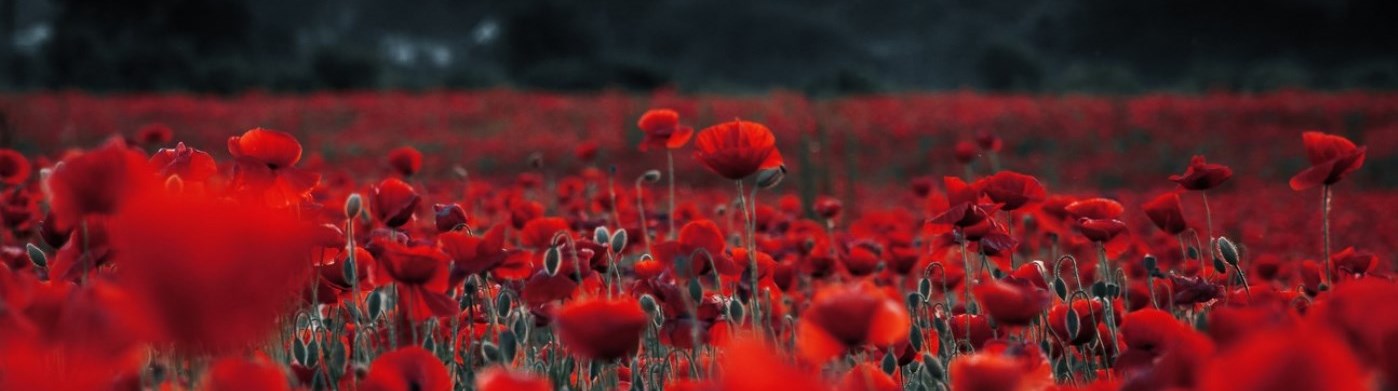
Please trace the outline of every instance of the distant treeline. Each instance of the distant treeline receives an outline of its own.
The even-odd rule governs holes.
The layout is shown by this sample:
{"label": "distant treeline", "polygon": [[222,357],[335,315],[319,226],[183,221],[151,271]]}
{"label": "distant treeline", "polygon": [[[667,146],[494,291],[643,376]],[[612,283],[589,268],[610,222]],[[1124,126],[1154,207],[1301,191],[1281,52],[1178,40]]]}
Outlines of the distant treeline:
{"label": "distant treeline", "polygon": [[1202,91],[1210,90],[1255,91],[1291,87],[1318,89],[1398,89],[1398,2],[1387,0],[1135,0],[894,0],[872,1],[796,0],[624,0],[602,1],[548,0],[295,0],[0,0],[0,87],[5,89],[172,90],[231,92],[257,88],[266,90],[472,88],[499,86],[549,90],[646,89],[670,85],[685,91],[748,92],[780,88],[823,94],[966,88],[997,91],[1079,91],[1128,93],[1149,90]]}

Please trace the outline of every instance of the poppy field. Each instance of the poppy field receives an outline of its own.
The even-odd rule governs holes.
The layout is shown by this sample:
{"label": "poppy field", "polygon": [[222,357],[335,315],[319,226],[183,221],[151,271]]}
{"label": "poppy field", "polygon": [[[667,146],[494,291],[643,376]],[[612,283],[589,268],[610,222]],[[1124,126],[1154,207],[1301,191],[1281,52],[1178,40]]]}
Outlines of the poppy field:
{"label": "poppy field", "polygon": [[254,92],[228,96],[47,92],[0,96],[0,390],[909,390],[1384,390],[1398,388],[1398,221],[1398,94],[1364,92],[1103,96],[996,95],[956,92],[817,99],[788,93],[746,96],[602,93],[574,95],[495,90],[472,92],[353,92],[286,95]]}

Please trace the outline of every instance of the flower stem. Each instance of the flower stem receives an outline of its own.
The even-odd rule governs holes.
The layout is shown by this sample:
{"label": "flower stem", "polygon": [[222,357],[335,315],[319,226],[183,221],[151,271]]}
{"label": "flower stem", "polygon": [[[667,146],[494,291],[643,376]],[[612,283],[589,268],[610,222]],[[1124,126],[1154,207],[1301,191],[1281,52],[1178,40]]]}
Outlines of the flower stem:
{"label": "flower stem", "polygon": [[667,148],[667,159],[669,186],[669,206],[668,217],[669,225],[668,236],[671,240],[675,239],[677,234],[675,228],[675,199],[676,199],[673,152]]}
{"label": "flower stem", "polygon": [[1331,235],[1329,218],[1332,194],[1330,185],[1324,185],[1322,189],[1322,205],[1321,203],[1324,250],[1324,261],[1327,285],[1334,285],[1331,256]]}

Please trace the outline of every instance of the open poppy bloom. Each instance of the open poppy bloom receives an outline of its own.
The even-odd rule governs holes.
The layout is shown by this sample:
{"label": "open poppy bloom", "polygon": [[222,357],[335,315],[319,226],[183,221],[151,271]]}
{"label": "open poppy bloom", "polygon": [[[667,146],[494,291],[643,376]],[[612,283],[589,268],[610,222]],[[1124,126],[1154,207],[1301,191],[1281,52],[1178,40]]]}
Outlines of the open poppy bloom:
{"label": "open poppy bloom", "polygon": [[1366,154],[1366,148],[1358,146],[1348,139],[1341,136],[1312,131],[1303,132],[1303,141],[1311,166],[1292,177],[1289,183],[1291,188],[1298,191],[1321,185],[1332,185],[1338,182],[1350,173],[1362,167]]}
{"label": "open poppy bloom", "polygon": [[48,180],[48,191],[56,227],[63,230],[73,228],[85,215],[112,215],[131,196],[153,185],[153,174],[147,165],[145,157],[141,153],[130,149],[119,139],[113,139],[99,148],[65,159],[53,171]]}
{"label": "open poppy bloom", "polygon": [[162,177],[178,175],[182,180],[196,182],[203,181],[218,173],[218,167],[211,155],[203,151],[188,147],[182,142],[177,144],[175,148],[162,148],[150,157],[149,163],[158,173]]}
{"label": "open poppy bloom", "polygon": [[412,218],[421,198],[411,186],[397,178],[388,178],[375,187],[371,200],[373,204],[373,211],[378,219],[388,227],[398,227],[404,225]]}
{"label": "open poppy bloom", "polygon": [[909,330],[910,318],[905,308],[899,301],[887,297],[885,293],[870,285],[864,283],[845,286],[833,286],[818,291],[811,301],[810,307],[801,314],[798,328],[797,347],[804,356],[815,362],[821,362],[837,356],[851,349],[857,349],[866,346],[887,347],[907,337]]}
{"label": "open poppy bloom", "polygon": [[999,324],[1024,326],[1028,324],[1047,308],[1051,301],[1051,297],[1047,291],[1039,289],[1026,280],[1019,280],[1013,277],[1010,281],[992,280],[975,286],[973,290],[986,312]]}
{"label": "open poppy bloom", "polygon": [[980,223],[985,220],[999,208],[994,204],[981,204],[979,189],[973,185],[967,184],[958,177],[944,177],[944,183],[947,193],[948,208],[928,221],[933,224],[952,225],[959,227],[969,227]]}
{"label": "open poppy bloom", "polygon": [[735,120],[706,128],[700,132],[696,141],[697,150],[694,155],[699,162],[710,170],[727,179],[740,180],[756,173],[760,170],[777,168],[783,165],[782,157],[776,147],[775,138],[771,130],[761,124],[748,121]]}
{"label": "open poppy bloom", "polygon": [[653,109],[644,113],[638,122],[638,127],[646,134],[639,147],[643,152],[652,147],[661,147],[671,149],[678,149],[684,146],[694,134],[694,130],[690,127],[681,125],[679,121],[679,116],[676,111],[669,109]]}
{"label": "open poppy bloom", "polygon": [[470,274],[480,274],[491,270],[505,261],[508,255],[504,248],[505,240],[505,226],[497,225],[488,231],[482,236],[474,236],[464,232],[455,231],[445,232],[437,236],[437,246],[451,258],[450,286],[456,286]]}
{"label": "open poppy bloom", "polygon": [[1218,355],[1204,368],[1197,389],[1209,391],[1233,390],[1242,391],[1289,390],[1370,390],[1364,371],[1354,355],[1345,344],[1325,330],[1310,330],[1299,327],[1284,327],[1280,329],[1257,333]]}
{"label": "open poppy bloom", "polygon": [[1233,176],[1232,169],[1222,164],[1207,163],[1203,155],[1195,155],[1191,159],[1185,173],[1178,175],[1170,175],[1169,180],[1177,183],[1185,189],[1198,191],[1207,190],[1218,186]]}
{"label": "open poppy bloom", "polygon": [[294,203],[307,196],[320,179],[319,175],[312,172],[298,169],[293,166],[301,159],[302,147],[295,137],[284,132],[259,128],[254,128],[239,136],[230,137],[227,144],[229,152],[235,159],[234,181],[239,187],[262,192],[276,204]]}
{"label": "open poppy bloom", "polygon": [[399,174],[405,177],[409,177],[421,170],[423,157],[421,152],[410,146],[402,146],[389,151],[388,156],[388,164]]}
{"label": "open poppy bloom", "polygon": [[637,300],[630,298],[611,300],[596,298],[568,303],[557,310],[553,316],[558,336],[563,345],[579,356],[599,360],[613,360],[624,357],[637,350],[642,334],[645,329],[648,318]]}
{"label": "open poppy bloom", "polygon": [[0,182],[9,185],[17,185],[25,182],[31,174],[32,168],[28,159],[18,152],[10,149],[0,149]]}
{"label": "open poppy bloom", "polygon": [[[680,230],[677,240],[658,243],[653,246],[655,260],[682,277],[696,276],[708,273],[714,264],[724,268],[732,260],[722,259],[726,256],[724,252],[727,243],[717,224],[710,220],[697,220],[685,224]],[[689,270],[674,270],[681,263],[689,265]],[[747,258],[741,258],[740,261],[747,265]]]}
{"label": "open poppy bloom", "polygon": [[1142,206],[1147,217],[1159,228],[1169,234],[1177,235],[1185,231],[1188,227],[1183,214],[1180,197],[1177,192],[1169,192],[1156,197],[1146,203]]}
{"label": "open poppy bloom", "polygon": [[404,303],[415,318],[424,319],[429,315],[444,316],[453,314],[456,307],[455,301],[445,295],[449,275],[447,255],[437,248],[428,246],[406,246],[390,240],[379,240],[375,242],[383,248],[383,253],[377,260],[383,271],[391,278],[399,284]]}
{"label": "open poppy bloom", "polygon": [[310,231],[286,212],[258,205],[230,204],[222,200],[186,195],[149,194],[133,198],[109,223],[112,249],[118,265],[117,278],[155,312],[154,319],[161,329],[160,342],[173,343],[180,351],[203,352],[225,352],[243,348],[256,341],[265,341],[268,332],[274,330],[279,315],[310,276],[311,266],[307,254],[311,253]]}
{"label": "open poppy bloom", "polygon": [[418,346],[409,346],[381,355],[373,361],[364,380],[360,385],[360,390],[371,391],[449,391],[453,389],[453,383],[445,365],[430,352]]}
{"label": "open poppy bloom", "polygon": [[1043,201],[1047,195],[1043,186],[1035,177],[1011,171],[1002,171],[980,180],[979,190],[996,203],[1002,204],[1001,209],[1009,211],[1016,210],[1030,203]]}

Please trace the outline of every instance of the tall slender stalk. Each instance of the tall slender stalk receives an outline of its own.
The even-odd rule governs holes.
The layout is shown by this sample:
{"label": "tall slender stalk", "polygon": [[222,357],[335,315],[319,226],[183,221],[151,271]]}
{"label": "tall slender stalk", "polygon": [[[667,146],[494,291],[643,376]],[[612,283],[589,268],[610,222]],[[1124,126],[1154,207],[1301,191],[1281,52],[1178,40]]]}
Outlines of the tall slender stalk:
{"label": "tall slender stalk", "polygon": [[668,219],[669,225],[667,233],[669,239],[674,240],[677,234],[675,228],[675,214],[676,208],[675,204],[676,194],[674,170],[673,150],[666,148],[669,185],[669,204]]}
{"label": "tall slender stalk", "polygon": [[1332,194],[1330,185],[1324,185],[1322,189],[1322,201],[1321,205],[1324,248],[1324,261],[1327,285],[1334,285],[1331,256],[1331,235],[1329,217],[1331,206],[1331,200]]}

